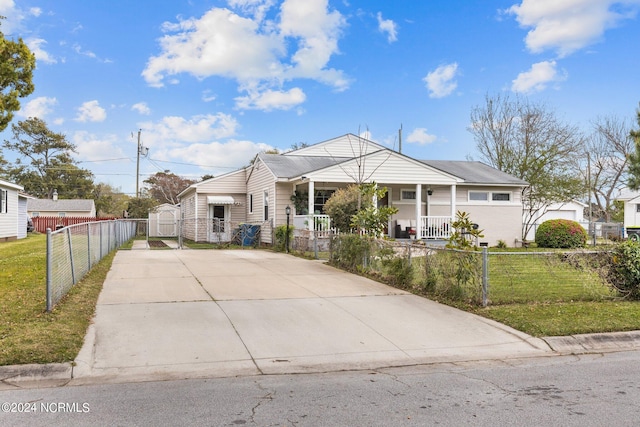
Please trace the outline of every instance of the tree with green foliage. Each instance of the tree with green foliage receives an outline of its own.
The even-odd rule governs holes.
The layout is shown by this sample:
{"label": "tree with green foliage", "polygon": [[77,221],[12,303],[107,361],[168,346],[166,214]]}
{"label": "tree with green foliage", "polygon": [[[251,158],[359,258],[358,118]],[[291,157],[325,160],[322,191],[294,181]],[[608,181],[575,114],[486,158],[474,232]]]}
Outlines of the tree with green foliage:
{"label": "tree with green foliage", "polygon": [[[352,184],[345,188],[340,188],[335,191],[327,201],[324,206],[324,212],[330,216],[332,222],[332,226],[345,233],[352,228],[352,218],[358,211],[358,200],[360,196],[360,189],[358,185]],[[307,193],[305,192],[301,195],[302,203],[302,207],[306,203]]]}
{"label": "tree with green foliage", "polygon": [[128,203],[127,208],[127,218],[145,219],[149,217],[149,212],[159,205],[158,201],[154,198],[143,192],[140,197],[136,198],[131,198]]}
{"label": "tree with green foliage", "polygon": [[103,183],[99,183],[94,186],[92,197],[94,199],[96,208],[97,216],[102,217],[122,217],[124,212],[127,209],[130,197],[108,184]]}
{"label": "tree with green foliage", "polygon": [[386,194],[387,188],[378,188],[377,183],[369,183],[359,185],[353,184],[345,188],[336,190],[326,203],[324,207],[325,212],[332,218],[332,225],[340,230],[345,231],[354,228],[371,235],[378,236],[383,232],[388,223],[390,217],[398,211],[396,207],[382,206],[377,206],[376,200],[381,200]]}
{"label": "tree with green foliage", "polygon": [[[6,128],[13,118],[13,112],[20,110],[20,103],[18,98],[22,98],[31,94],[34,90],[34,85],[32,81],[33,71],[36,65],[35,55],[29,49],[22,39],[15,41],[9,40],[5,38],[4,34],[0,31],[0,132]],[[3,18],[5,17],[0,17],[0,25]]]}
{"label": "tree with green foliage", "polygon": [[632,190],[636,190],[640,189],[640,107],[637,111],[637,121],[639,128],[630,131],[630,136],[634,142],[635,148],[635,152],[629,155],[629,174],[628,185]]}
{"label": "tree with green foliage", "polygon": [[353,214],[351,225],[355,228],[367,234],[375,236],[381,236],[388,224],[390,217],[399,211],[397,208],[392,206],[377,206],[377,201],[383,199],[387,192],[387,187],[379,188],[375,182],[362,184],[359,187],[361,196],[360,201],[360,207],[354,216]]}
{"label": "tree with green foliage", "polygon": [[522,237],[526,236],[540,217],[547,211],[552,204],[583,198],[586,194],[585,186],[576,167],[584,156],[584,139],[577,127],[562,122],[553,111],[542,104],[535,104],[522,97],[511,98],[498,95],[493,97],[486,95],[484,106],[475,107],[471,114],[471,125],[468,130],[473,134],[482,161],[502,171],[528,182],[529,186],[523,189],[522,197],[524,204]]}
{"label": "tree with green foliage", "polygon": [[51,198],[55,189],[61,199],[83,198],[91,198],[93,187],[93,176],[90,171],[78,167],[71,155],[75,150],[75,145],[66,140],[65,135],[50,131],[43,120],[36,118],[30,118],[12,125],[13,140],[4,140],[3,147],[18,154],[15,164],[8,168],[8,174],[12,180],[22,185],[27,193],[39,198]]}

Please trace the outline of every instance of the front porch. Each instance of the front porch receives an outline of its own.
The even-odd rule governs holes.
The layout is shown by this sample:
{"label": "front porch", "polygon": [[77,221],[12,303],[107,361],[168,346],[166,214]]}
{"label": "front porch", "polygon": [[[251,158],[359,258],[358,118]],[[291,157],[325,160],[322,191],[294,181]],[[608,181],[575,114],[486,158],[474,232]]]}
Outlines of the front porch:
{"label": "front porch", "polygon": [[[392,218],[389,223],[386,234],[389,238],[404,239],[414,239],[419,240],[423,239],[446,240],[450,238],[452,229],[450,225],[454,219],[449,216],[420,216],[418,222],[414,219],[400,219]],[[331,224],[331,219],[329,215],[319,214],[314,215],[293,215],[293,225],[295,229],[313,231],[315,236],[320,237],[327,237],[331,231],[346,231],[344,230],[335,230]],[[420,226],[416,227],[417,222]]]}

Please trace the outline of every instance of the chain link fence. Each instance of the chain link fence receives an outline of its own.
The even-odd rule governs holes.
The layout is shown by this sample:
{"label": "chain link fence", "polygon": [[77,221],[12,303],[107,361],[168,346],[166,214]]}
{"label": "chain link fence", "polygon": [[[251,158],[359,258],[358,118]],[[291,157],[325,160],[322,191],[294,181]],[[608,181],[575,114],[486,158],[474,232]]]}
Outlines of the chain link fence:
{"label": "chain link fence", "polygon": [[48,312],[64,297],[71,287],[84,277],[94,265],[105,256],[131,239],[140,232],[146,233],[146,220],[115,220],[107,221],[91,222],[64,227],[54,231],[47,229],[46,255],[46,306]]}
{"label": "chain link fence", "polygon": [[356,235],[339,235],[332,238],[329,262],[345,269],[373,277],[395,286],[416,292],[432,298],[441,298],[483,306],[503,304],[564,302],[575,301],[596,301],[616,298],[620,296],[606,280],[605,252],[592,251],[534,252],[507,252],[489,251],[486,247],[478,251],[464,251],[446,248],[442,246],[430,246],[416,242],[401,242],[368,238]]}

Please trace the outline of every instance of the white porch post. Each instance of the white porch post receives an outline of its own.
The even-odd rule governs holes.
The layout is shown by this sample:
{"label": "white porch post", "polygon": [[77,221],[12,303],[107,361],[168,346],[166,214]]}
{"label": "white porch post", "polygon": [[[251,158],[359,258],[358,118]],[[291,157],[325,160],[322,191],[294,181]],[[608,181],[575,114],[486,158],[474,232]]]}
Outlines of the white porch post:
{"label": "white porch post", "polygon": [[314,201],[315,195],[314,182],[310,180],[308,184],[308,213],[309,217],[308,224],[308,230],[313,230],[314,228],[314,223],[313,219],[314,211]]}
{"label": "white porch post", "polygon": [[421,200],[422,192],[422,184],[416,184],[416,236],[416,240],[420,240],[422,238],[421,231],[421,213],[422,213],[421,209],[422,199]]}
{"label": "white porch post", "polygon": [[455,220],[457,211],[456,206],[456,186],[454,183],[451,187],[451,217],[453,222]]}

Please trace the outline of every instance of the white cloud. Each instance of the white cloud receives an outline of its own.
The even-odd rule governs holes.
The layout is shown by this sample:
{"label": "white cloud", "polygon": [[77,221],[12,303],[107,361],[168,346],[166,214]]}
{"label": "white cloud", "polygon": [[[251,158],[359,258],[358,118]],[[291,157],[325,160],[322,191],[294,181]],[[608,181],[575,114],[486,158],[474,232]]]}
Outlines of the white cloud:
{"label": "white cloud", "polygon": [[378,29],[379,31],[387,34],[387,39],[389,43],[393,43],[393,42],[397,41],[397,25],[394,21],[387,19],[382,19],[382,12],[377,12]]}
{"label": "white cloud", "polygon": [[428,73],[423,79],[429,91],[429,97],[434,98],[441,98],[449,95],[457,88],[457,82],[455,78],[458,73],[458,63],[451,63],[451,64],[439,66],[436,70]]}
{"label": "white cloud", "polygon": [[[278,21],[265,20],[267,10],[275,5],[275,1],[231,0],[229,5],[238,9],[238,13],[222,8],[212,8],[201,17],[181,20],[177,23],[165,23],[163,27],[165,35],[159,40],[161,51],[159,55],[150,57],[142,75],[150,86],[162,87],[171,76],[187,73],[201,79],[211,76],[220,76],[236,80],[241,91],[248,91],[247,96],[240,99],[267,98],[276,92],[282,92],[282,82],[300,78],[315,80],[344,91],[349,85],[349,81],[342,71],[326,67],[329,61],[338,51],[338,41],[346,21],[339,12],[329,10],[328,0],[285,0],[281,2]],[[251,93],[249,89],[265,92],[265,97]],[[254,108],[258,103],[239,103]],[[268,101],[265,108],[272,108]]]}
{"label": "white cloud", "polygon": [[247,164],[256,153],[273,148],[269,145],[239,140],[234,138],[237,132],[238,124],[234,117],[221,113],[206,115],[200,115],[187,118],[175,116],[164,117],[162,120],[139,123],[141,130],[141,140],[143,145],[150,148],[149,158],[158,161],[184,162],[197,165],[208,166],[201,169],[211,173],[227,172]]}
{"label": "white cloud", "polygon": [[147,104],[144,102],[140,102],[135,104],[131,107],[132,110],[137,112],[142,115],[150,115],[151,111]]}
{"label": "white cloud", "polygon": [[549,49],[555,50],[560,57],[564,57],[601,39],[605,31],[619,24],[622,20],[634,17],[640,3],[638,0],[565,0],[561,1],[553,0],[523,0],[521,4],[514,5],[507,9],[506,13],[515,15],[522,28],[531,28],[525,39],[527,48],[533,53],[539,53]]}
{"label": "white cloud", "polygon": [[39,61],[50,64],[57,63],[57,59],[56,59],[43,49],[43,45],[47,44],[46,40],[39,38],[32,38],[25,41],[25,42],[36,58]]}
{"label": "white cloud", "polygon": [[17,114],[18,115],[24,117],[36,117],[42,119],[44,119],[48,114],[52,112],[52,107],[57,104],[57,98],[41,97],[37,97],[27,102],[21,109]]}
{"label": "white cloud", "polygon": [[559,74],[556,68],[556,61],[544,61],[533,64],[530,70],[519,74],[517,78],[512,81],[511,90],[515,92],[528,93],[538,92],[544,90],[549,83],[564,81],[567,77],[566,73]]}
{"label": "white cloud", "polygon": [[[127,156],[117,144],[119,140],[117,136],[113,135],[108,135],[101,138],[95,135],[85,131],[78,131],[73,134],[72,140],[75,145],[78,156],[81,160],[91,161],[104,160],[107,158],[119,158]],[[135,146],[132,153],[135,154]]]}
{"label": "white cloud", "polygon": [[426,128],[415,128],[407,137],[407,143],[416,143],[420,145],[424,145],[432,143],[438,139],[435,135],[428,134]]}
{"label": "white cloud", "polygon": [[107,115],[105,109],[99,106],[99,102],[95,100],[84,102],[78,109],[78,114],[75,119],[76,121],[83,122],[101,122],[105,120]]}
{"label": "white cloud", "polygon": [[145,122],[140,124],[145,140],[149,147],[163,148],[174,146],[182,146],[193,143],[199,143],[209,141],[213,139],[228,138],[236,134],[238,123],[232,116],[221,113],[216,114],[198,115],[187,119],[177,116],[167,116],[157,122]]}
{"label": "white cloud", "polygon": [[296,87],[288,91],[269,90],[259,91],[250,91],[248,96],[235,98],[237,107],[241,109],[254,109],[266,111],[277,110],[288,110],[304,102],[306,98],[305,94],[301,89]]}
{"label": "white cloud", "polygon": [[29,13],[33,16],[35,17],[39,17],[42,13],[42,9],[39,7],[33,7],[29,9]]}
{"label": "white cloud", "polygon": [[226,142],[219,142],[199,143],[191,144],[185,147],[175,148],[168,150],[166,154],[169,159],[179,159],[187,163],[191,163],[202,166],[201,170],[214,171],[222,169],[225,172],[247,165],[252,158],[259,152],[269,150],[274,147],[266,144],[233,139]]}

